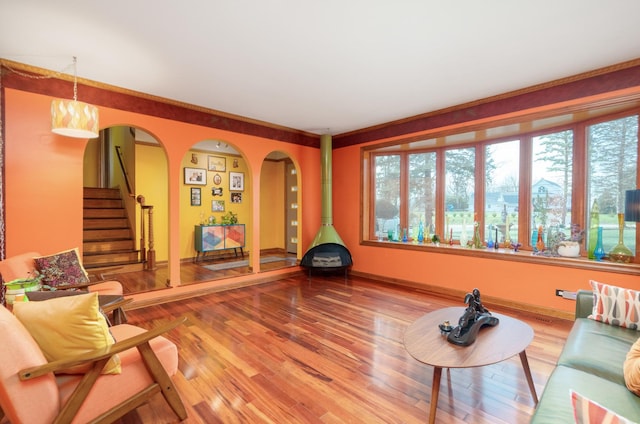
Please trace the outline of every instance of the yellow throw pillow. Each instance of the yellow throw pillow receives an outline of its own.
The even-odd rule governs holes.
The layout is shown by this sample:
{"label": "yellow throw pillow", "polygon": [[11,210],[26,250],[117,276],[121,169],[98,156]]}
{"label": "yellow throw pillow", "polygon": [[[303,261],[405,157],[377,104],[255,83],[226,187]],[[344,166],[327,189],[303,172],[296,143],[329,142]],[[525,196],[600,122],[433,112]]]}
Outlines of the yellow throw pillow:
{"label": "yellow throw pillow", "polygon": [[638,396],[640,396],[640,337],[632,346],[630,350],[627,354],[626,359],[623,365],[623,373],[626,386],[632,392]]}
{"label": "yellow throw pillow", "polygon": [[[14,305],[13,312],[26,328],[40,347],[48,361],[64,359],[96,349],[107,347],[115,342],[109,330],[106,320],[100,311],[97,293],[88,293],[81,295],[55,298],[43,301],[18,302]],[[120,361],[117,355],[110,359],[102,370],[102,374],[117,374],[121,372]],[[77,366],[59,373],[82,373],[87,372],[88,366]]]}

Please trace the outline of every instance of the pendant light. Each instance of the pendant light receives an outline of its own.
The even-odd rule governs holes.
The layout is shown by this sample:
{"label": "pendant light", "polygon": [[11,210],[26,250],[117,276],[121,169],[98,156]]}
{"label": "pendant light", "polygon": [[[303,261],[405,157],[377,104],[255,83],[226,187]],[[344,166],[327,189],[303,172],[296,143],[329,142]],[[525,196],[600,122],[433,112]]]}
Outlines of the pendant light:
{"label": "pendant light", "polygon": [[86,103],[77,101],[77,59],[74,55],[73,59],[74,77],[74,85],[73,100],[63,99],[56,99],[51,102],[51,129],[53,133],[69,137],[80,138],[95,138],[99,136],[98,127],[98,121],[99,115],[97,107]]}

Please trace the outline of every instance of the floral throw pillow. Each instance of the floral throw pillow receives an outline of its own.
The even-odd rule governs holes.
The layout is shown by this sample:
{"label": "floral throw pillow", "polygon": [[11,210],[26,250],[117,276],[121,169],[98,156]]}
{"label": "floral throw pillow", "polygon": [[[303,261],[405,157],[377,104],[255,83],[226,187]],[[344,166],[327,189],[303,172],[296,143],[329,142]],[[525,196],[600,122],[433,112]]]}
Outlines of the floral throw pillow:
{"label": "floral throw pillow", "polygon": [[583,396],[571,390],[570,393],[573,409],[575,422],[577,424],[601,424],[605,423],[614,424],[635,424],[634,422],[620,416],[614,412]]}
{"label": "floral throw pillow", "polygon": [[47,256],[35,257],[34,260],[36,268],[42,276],[41,284],[57,287],[68,285],[74,285],[88,283],[89,281],[88,275],[82,265],[79,257],[78,248],[72,249]]}
{"label": "floral throw pillow", "polygon": [[593,280],[589,282],[592,286],[594,297],[593,309],[588,318],[615,326],[625,327],[634,330],[639,330],[640,320],[640,291],[633,290],[605,284]]}

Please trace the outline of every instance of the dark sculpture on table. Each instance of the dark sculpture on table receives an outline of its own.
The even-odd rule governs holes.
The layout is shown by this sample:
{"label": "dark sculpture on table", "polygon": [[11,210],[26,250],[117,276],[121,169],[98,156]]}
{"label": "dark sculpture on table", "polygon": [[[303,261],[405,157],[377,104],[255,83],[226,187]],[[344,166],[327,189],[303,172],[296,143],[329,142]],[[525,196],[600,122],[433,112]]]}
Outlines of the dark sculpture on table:
{"label": "dark sculpture on table", "polygon": [[476,287],[472,293],[466,293],[464,302],[468,305],[463,314],[460,318],[457,326],[450,331],[447,337],[448,341],[454,344],[462,346],[467,346],[474,343],[480,329],[485,326],[496,326],[500,321],[490,313],[482,304],[479,291]]}

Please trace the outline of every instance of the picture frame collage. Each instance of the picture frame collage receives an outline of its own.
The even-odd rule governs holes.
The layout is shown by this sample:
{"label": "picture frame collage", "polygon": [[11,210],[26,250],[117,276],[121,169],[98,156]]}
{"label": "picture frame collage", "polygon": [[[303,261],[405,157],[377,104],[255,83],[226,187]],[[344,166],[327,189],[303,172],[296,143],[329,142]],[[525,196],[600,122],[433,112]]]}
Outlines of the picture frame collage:
{"label": "picture frame collage", "polygon": [[[184,185],[206,186],[208,184],[209,172],[213,173],[212,180],[214,186],[221,186],[223,179],[221,174],[227,173],[227,158],[222,156],[207,155],[207,168],[184,167]],[[243,200],[243,194],[245,187],[244,172],[229,171],[228,173],[229,183],[229,199],[231,204],[241,204]],[[199,207],[202,206],[202,191],[201,187],[190,187],[190,202],[191,206]],[[225,200],[217,199],[213,199],[211,209],[212,212],[225,212]],[[223,187],[212,187],[212,196],[223,196]],[[233,163],[236,169],[238,162],[236,158]],[[197,159],[192,159],[192,163],[197,163]]]}

